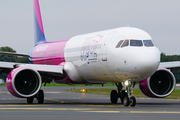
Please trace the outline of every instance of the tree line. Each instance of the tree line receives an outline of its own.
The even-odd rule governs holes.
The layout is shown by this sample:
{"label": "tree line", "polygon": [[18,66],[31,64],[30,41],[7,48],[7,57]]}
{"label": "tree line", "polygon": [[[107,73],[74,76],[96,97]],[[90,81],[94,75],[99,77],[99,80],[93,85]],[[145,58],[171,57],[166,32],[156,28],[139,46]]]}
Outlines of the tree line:
{"label": "tree line", "polygon": [[[29,63],[29,58],[27,57],[21,57],[9,55],[6,55],[0,54],[0,61],[9,62],[25,63]],[[165,62],[176,61],[180,61],[180,55],[166,55],[165,53],[161,53],[161,62]],[[4,47],[0,47],[0,51],[3,52],[9,52],[16,53],[16,51],[10,47],[6,46]],[[180,70],[176,71],[173,71],[174,76],[175,74],[176,82],[179,83],[180,83]],[[3,73],[0,75],[0,79],[4,79],[5,80],[7,75]]]}
{"label": "tree line", "polygon": [[[27,57],[22,57],[18,56],[8,55],[0,54],[0,61],[3,62],[9,62],[24,63],[29,63],[29,58]],[[16,53],[16,51],[10,47],[6,46],[4,47],[0,47],[0,52],[7,52]],[[8,74],[3,73],[1,74],[0,75],[0,79],[3,79],[5,82],[7,75]]]}
{"label": "tree line", "polygon": [[[166,55],[165,53],[161,53],[161,62],[167,62],[176,61],[180,61],[180,55]],[[174,76],[175,76],[177,84],[178,83],[180,83],[180,70],[176,70],[178,71],[173,71]]]}
{"label": "tree line", "polygon": [[[8,55],[0,54],[0,61],[9,62],[25,63],[29,63],[29,58],[28,57],[24,57],[18,56]],[[5,47],[0,47],[0,52],[8,52],[15,53],[17,52],[13,49],[7,46]]]}

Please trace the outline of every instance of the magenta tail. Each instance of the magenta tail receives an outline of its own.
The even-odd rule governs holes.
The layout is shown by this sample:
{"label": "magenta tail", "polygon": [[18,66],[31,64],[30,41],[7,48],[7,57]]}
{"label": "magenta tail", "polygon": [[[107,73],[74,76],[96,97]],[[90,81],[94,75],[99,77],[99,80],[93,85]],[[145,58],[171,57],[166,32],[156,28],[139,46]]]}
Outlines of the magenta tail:
{"label": "magenta tail", "polygon": [[35,20],[35,45],[46,42],[46,39],[44,33],[43,25],[41,15],[39,3],[39,0],[34,0],[34,12],[35,18],[34,16]]}

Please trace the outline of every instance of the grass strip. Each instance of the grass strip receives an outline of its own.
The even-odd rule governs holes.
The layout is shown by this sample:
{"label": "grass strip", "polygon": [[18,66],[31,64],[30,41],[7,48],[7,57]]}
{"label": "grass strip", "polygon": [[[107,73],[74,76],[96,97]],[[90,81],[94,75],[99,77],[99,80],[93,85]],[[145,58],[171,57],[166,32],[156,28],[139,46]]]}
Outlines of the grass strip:
{"label": "grass strip", "polygon": [[[47,83],[46,86],[47,87],[102,87],[102,85],[100,84],[95,85],[91,85],[77,84],[73,85],[63,84],[59,84],[52,82],[51,83]],[[104,84],[104,87],[116,86],[112,83],[106,83],[108,84]],[[0,86],[6,86],[6,83],[2,84],[0,84]],[[42,88],[44,85],[45,84],[42,84]]]}
{"label": "grass strip", "polygon": [[[93,94],[106,95],[110,95],[112,89],[86,89],[86,92],[85,93]],[[176,89],[171,93],[172,94],[167,97],[164,98],[167,99],[180,99],[180,89]],[[138,97],[146,97],[141,91],[140,89],[134,89],[131,91],[133,91],[131,96]],[[81,89],[72,89],[70,90],[66,90],[70,92],[75,92],[82,93]]]}
{"label": "grass strip", "polygon": [[[53,83],[48,83],[47,82],[46,87],[73,87],[71,86],[76,87],[90,87],[88,86],[93,87],[102,87],[102,85],[101,84],[93,85],[77,84],[73,85],[72,83],[72,85],[64,84],[59,84],[52,82]],[[116,86],[112,83],[106,83],[108,84],[104,84],[104,87],[112,86]],[[41,85],[44,86],[44,84]]]}
{"label": "grass strip", "polygon": [[6,86],[6,84],[4,83],[2,84],[0,84],[0,86]]}

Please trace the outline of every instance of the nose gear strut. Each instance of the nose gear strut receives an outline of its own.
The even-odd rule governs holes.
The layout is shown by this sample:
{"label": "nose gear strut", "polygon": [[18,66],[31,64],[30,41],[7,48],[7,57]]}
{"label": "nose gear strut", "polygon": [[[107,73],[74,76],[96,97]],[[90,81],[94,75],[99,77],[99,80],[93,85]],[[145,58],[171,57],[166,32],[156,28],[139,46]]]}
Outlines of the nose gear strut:
{"label": "nose gear strut", "polygon": [[132,83],[128,81],[126,81],[126,83],[128,82],[128,84],[125,85],[126,89],[127,90],[122,90],[123,86],[121,85],[125,83],[116,83],[117,89],[118,90],[112,90],[111,93],[110,97],[111,101],[111,103],[116,104],[118,100],[118,98],[120,98],[122,103],[123,103],[123,105],[127,107],[127,106],[131,105],[129,106],[134,107],[136,105],[136,101],[135,97],[132,96],[131,98],[131,92],[132,94],[131,90],[132,89],[130,88],[135,86],[135,83]]}

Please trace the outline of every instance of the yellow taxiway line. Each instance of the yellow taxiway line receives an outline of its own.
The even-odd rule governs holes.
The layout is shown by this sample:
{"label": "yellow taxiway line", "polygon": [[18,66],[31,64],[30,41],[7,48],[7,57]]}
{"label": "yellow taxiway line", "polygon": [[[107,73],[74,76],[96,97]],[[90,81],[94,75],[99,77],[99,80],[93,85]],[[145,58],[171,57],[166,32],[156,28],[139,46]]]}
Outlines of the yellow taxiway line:
{"label": "yellow taxiway line", "polygon": [[134,113],[138,114],[142,113],[146,113],[153,114],[151,113],[156,114],[154,113],[160,114],[158,113],[165,114],[173,114],[171,113],[176,114],[180,114],[180,111],[77,111],[80,112],[84,112],[97,113]]}
{"label": "yellow taxiway line", "polygon": [[180,114],[180,111],[107,111],[103,110],[102,112],[102,110],[98,110],[94,108],[0,108],[0,110],[35,110],[50,111],[62,111],[66,110],[71,111],[83,112],[90,113],[125,113],[140,114],[144,114],[142,113],[151,114],[160,114],[158,113],[165,114]]}

